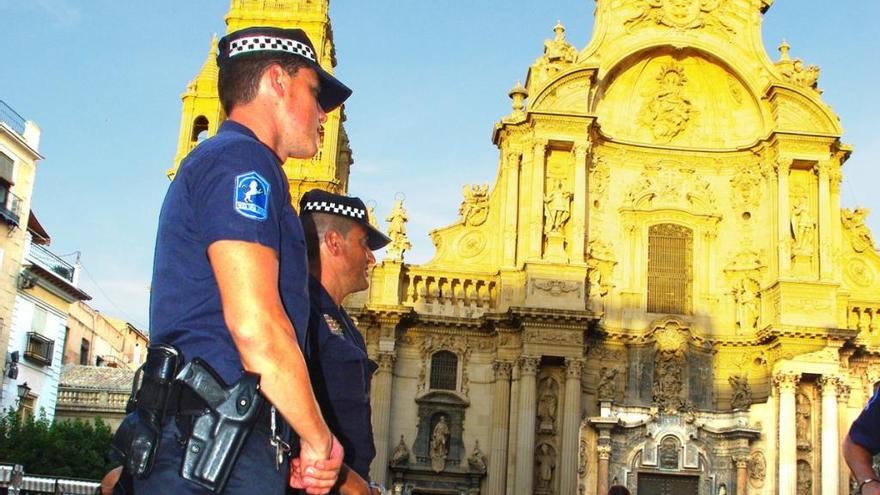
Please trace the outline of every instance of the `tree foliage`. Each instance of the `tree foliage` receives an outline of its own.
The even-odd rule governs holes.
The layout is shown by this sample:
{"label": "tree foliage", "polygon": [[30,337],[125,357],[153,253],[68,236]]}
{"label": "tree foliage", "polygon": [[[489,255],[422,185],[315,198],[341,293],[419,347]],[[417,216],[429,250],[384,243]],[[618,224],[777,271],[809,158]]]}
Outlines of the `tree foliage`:
{"label": "tree foliage", "polygon": [[70,478],[101,479],[113,466],[106,458],[112,436],[111,430],[100,418],[96,418],[94,423],[82,421],[78,419],[72,422],[49,422],[42,412],[39,417],[29,417],[22,420],[15,411],[11,410],[0,416],[0,462],[22,464],[27,474],[32,474]]}

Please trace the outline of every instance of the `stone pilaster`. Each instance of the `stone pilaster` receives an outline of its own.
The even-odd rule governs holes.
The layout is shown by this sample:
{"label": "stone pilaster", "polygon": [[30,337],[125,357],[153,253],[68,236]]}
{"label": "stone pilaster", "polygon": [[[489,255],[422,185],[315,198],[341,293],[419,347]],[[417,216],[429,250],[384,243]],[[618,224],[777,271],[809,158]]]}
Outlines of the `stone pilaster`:
{"label": "stone pilaster", "polygon": [[494,361],[493,366],[495,378],[493,401],[491,436],[491,449],[489,459],[487,493],[502,494],[506,483],[510,402],[510,384],[512,363],[503,361]]}
{"label": "stone pilaster", "polygon": [[512,151],[508,151],[504,158],[504,167],[507,181],[505,203],[504,217],[503,254],[503,266],[514,267],[516,263],[517,233],[517,224],[519,212],[520,153]]}
{"label": "stone pilaster", "polygon": [[533,486],[534,453],[535,441],[534,437],[535,427],[536,403],[536,375],[539,364],[539,357],[524,357],[519,360],[520,375],[519,396],[519,422],[518,427],[516,471],[514,493],[531,493]]}
{"label": "stone pilaster", "polygon": [[736,495],[747,495],[748,471],[747,472],[748,464],[748,456],[738,456],[733,458],[736,469]]}
{"label": "stone pilaster", "polygon": [[611,447],[608,445],[598,445],[597,450],[598,463],[597,470],[597,494],[606,494],[609,488],[608,483],[609,465],[611,454]]}
{"label": "stone pilaster", "polygon": [[579,263],[584,262],[586,227],[587,229],[587,192],[588,168],[587,157],[590,146],[589,140],[585,143],[575,144],[573,151],[575,160],[574,169],[574,183],[571,219],[572,223],[568,245],[568,257],[572,262]]}
{"label": "stone pilaster", "polygon": [[528,252],[532,258],[540,258],[542,255],[543,244],[544,220],[543,208],[545,195],[545,167],[547,148],[548,143],[545,141],[536,141],[533,147],[532,182],[531,201],[532,199],[531,212],[532,218],[527,221],[533,226],[527,230],[530,232],[530,244],[528,248]]}
{"label": "stone pilaster", "polygon": [[789,181],[790,168],[792,161],[791,159],[780,159],[777,164],[777,202],[778,214],[777,218],[778,228],[778,263],[780,275],[787,273],[790,268],[791,258],[790,260],[791,241],[790,228]]}
{"label": "stone pilaster", "polygon": [[[838,434],[839,442],[843,442],[843,436],[847,435],[850,424],[846,413],[851,392],[851,388],[843,379],[838,382],[837,398],[838,404]],[[842,449],[839,449],[838,456],[838,481],[839,487],[837,493],[848,493],[850,472],[843,456]]]}
{"label": "stone pilaster", "polygon": [[818,235],[819,241],[818,246],[819,252],[820,280],[828,280],[833,277],[832,266],[832,223],[832,218],[829,173],[832,163],[828,161],[818,163]]}
{"label": "stone pilaster", "polygon": [[579,439],[578,429],[581,416],[581,375],[584,364],[582,360],[566,358],[566,375],[562,435],[562,452],[560,466],[560,495],[577,495],[577,470]]}
{"label": "stone pilaster", "polygon": [[393,371],[396,358],[393,353],[381,352],[378,356],[378,368],[372,380],[371,402],[372,418],[376,455],[371,466],[371,477],[376,483],[385,484],[388,467],[391,401],[393,385]]}
{"label": "stone pilaster", "polygon": [[774,385],[777,389],[779,398],[778,436],[778,495],[796,495],[797,477],[797,472],[796,468],[797,458],[796,446],[797,442],[796,427],[796,410],[795,393],[801,374],[789,373],[778,373],[773,378]]}
{"label": "stone pilaster", "polygon": [[839,449],[837,389],[841,381],[840,377],[825,375],[819,378],[818,383],[821,390],[821,401],[822,405],[821,416],[821,493],[836,493],[839,488]]}

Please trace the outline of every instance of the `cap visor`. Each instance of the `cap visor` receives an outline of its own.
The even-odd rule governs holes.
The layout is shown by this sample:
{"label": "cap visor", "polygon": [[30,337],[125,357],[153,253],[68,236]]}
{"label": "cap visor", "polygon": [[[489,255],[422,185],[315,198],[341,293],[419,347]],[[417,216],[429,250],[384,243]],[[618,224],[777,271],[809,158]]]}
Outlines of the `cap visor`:
{"label": "cap visor", "polygon": [[380,231],[371,226],[367,226],[367,232],[368,236],[367,241],[368,247],[372,250],[376,250],[380,249],[384,247],[391,242],[391,239],[386,235]]}
{"label": "cap visor", "polygon": [[318,101],[324,111],[329,112],[337,108],[352,94],[352,90],[322,68],[316,65],[316,72],[319,78],[320,84],[320,92],[318,96]]}

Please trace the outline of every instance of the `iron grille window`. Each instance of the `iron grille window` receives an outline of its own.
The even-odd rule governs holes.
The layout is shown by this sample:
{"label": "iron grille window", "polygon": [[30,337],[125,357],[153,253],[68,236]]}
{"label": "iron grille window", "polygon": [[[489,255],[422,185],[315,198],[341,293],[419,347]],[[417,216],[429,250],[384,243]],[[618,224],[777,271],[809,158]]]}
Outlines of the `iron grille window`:
{"label": "iron grille window", "polygon": [[442,390],[456,390],[457,386],[457,357],[454,353],[447,351],[439,351],[432,356],[431,363],[430,388]]}
{"label": "iron grille window", "polygon": [[24,357],[32,361],[45,365],[51,365],[54,348],[54,341],[36,332],[28,332],[27,346]]}
{"label": "iron grille window", "polygon": [[83,338],[81,342],[80,355],[80,365],[88,365],[89,363],[90,343],[88,339]]}
{"label": "iron grille window", "polygon": [[685,227],[673,224],[660,224],[649,227],[648,263],[647,311],[651,313],[689,314],[691,310],[692,254],[692,231]]}

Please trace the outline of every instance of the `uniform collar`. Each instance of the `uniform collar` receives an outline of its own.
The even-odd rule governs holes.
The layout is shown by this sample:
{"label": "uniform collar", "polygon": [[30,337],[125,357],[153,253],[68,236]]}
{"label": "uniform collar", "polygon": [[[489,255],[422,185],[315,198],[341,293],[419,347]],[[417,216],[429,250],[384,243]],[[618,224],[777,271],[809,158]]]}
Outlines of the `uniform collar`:
{"label": "uniform collar", "polygon": [[331,309],[335,312],[340,312],[340,307],[335,302],[317,278],[310,274],[309,277],[309,291],[314,303],[321,309],[325,311]]}
{"label": "uniform collar", "polygon": [[252,130],[246,126],[238,122],[228,119],[221,123],[217,134],[228,132],[244,135],[262,144],[271,154],[280,165],[282,162],[273,151],[264,142],[260,141]]}

